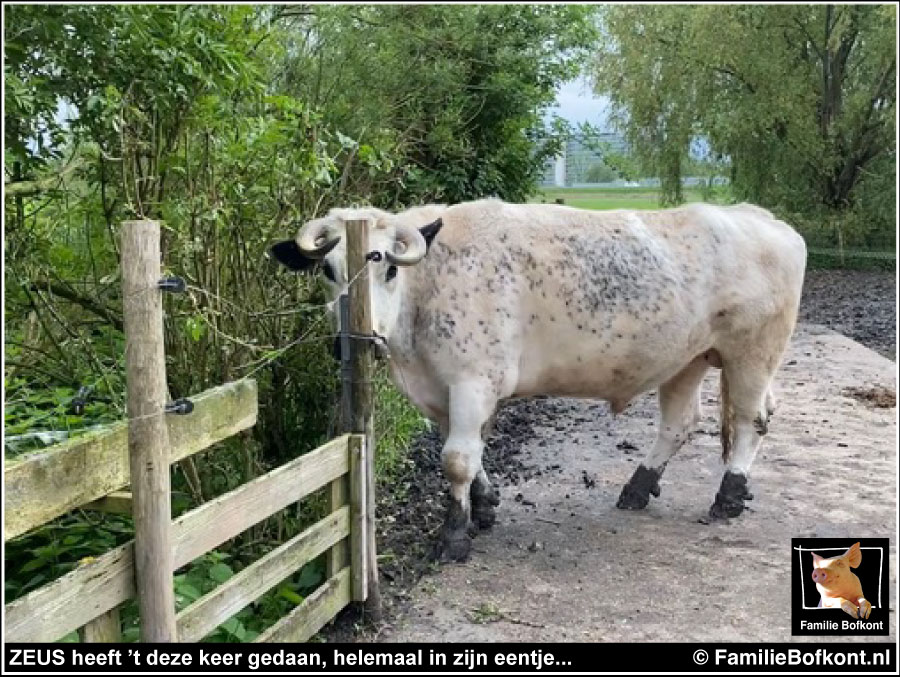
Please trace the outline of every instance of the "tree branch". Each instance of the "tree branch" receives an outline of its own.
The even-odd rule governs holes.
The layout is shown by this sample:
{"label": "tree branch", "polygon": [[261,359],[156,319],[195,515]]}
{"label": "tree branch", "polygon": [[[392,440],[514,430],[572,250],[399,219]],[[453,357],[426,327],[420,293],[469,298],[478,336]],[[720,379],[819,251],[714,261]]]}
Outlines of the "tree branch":
{"label": "tree branch", "polygon": [[22,197],[39,194],[56,187],[61,183],[65,177],[80,166],[84,162],[80,157],[73,160],[64,168],[58,172],[50,176],[34,180],[18,181],[8,182],[4,184],[4,192],[6,196]]}
{"label": "tree branch", "polygon": [[72,287],[46,278],[38,278],[30,285],[33,291],[45,290],[54,295],[65,299],[76,304],[105,320],[116,329],[122,331],[124,327],[122,318],[109,308],[95,300],[81,294]]}

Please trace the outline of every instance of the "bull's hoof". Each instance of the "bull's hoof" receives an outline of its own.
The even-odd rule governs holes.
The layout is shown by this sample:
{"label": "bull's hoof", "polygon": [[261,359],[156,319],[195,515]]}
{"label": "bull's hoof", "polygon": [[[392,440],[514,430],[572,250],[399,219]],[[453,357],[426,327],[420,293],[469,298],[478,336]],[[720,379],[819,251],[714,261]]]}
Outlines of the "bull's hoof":
{"label": "bull's hoof", "polygon": [[476,480],[472,485],[470,491],[470,495],[473,507],[483,504],[495,507],[499,506],[500,502],[500,498],[499,491],[490,483],[485,484]]}
{"label": "bull's hoof", "polygon": [[641,493],[634,490],[630,484],[626,484],[623,488],[615,506],[619,509],[628,510],[638,510],[646,508],[649,502],[649,493]]}
{"label": "bull's hoof", "polygon": [[496,510],[493,504],[486,503],[473,505],[472,510],[472,522],[477,531],[485,531],[490,530],[496,521]]}
{"label": "bull's hoof", "polygon": [[650,496],[659,497],[660,493],[659,482],[660,472],[640,464],[627,484],[623,487],[616,505],[618,509],[633,510],[643,509],[648,505]]}
{"label": "bull's hoof", "polygon": [[460,533],[456,533],[444,536],[438,545],[437,559],[442,562],[467,562],[470,556],[472,545],[472,539],[466,532]]}
{"label": "bull's hoof", "polygon": [[753,495],[748,489],[746,475],[726,471],[721,483],[720,488],[716,495],[715,501],[708,511],[708,520],[701,520],[707,523],[711,521],[739,517],[746,507],[744,501],[753,499]]}
{"label": "bull's hoof", "polygon": [[471,498],[471,530],[472,536],[479,531],[489,530],[496,521],[496,508],[500,503],[499,491],[492,485],[488,483],[480,483],[476,481],[472,485],[470,494]]}
{"label": "bull's hoof", "polygon": [[734,501],[720,500],[717,494],[716,500],[709,509],[707,519],[702,522],[709,523],[713,521],[737,517],[741,515],[745,507],[742,501]]}

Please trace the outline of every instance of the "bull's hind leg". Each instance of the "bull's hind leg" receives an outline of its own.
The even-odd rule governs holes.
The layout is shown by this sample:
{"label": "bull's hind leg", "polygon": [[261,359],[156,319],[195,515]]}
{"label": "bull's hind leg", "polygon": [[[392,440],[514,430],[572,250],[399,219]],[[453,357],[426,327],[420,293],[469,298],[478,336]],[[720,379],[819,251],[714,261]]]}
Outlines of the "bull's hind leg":
{"label": "bull's hind leg", "polygon": [[780,355],[780,350],[778,356],[767,356],[763,359],[753,360],[745,356],[725,362],[722,374],[722,432],[723,458],[726,464],[726,469],[714,502],[709,511],[709,518],[715,519],[738,517],[745,509],[745,501],[754,498],[748,487],[748,473],[758,451],[763,437],[768,431],[769,418],[774,408],[771,393],[771,383]]}
{"label": "bull's hind leg", "polygon": [[[484,468],[483,461],[472,483],[470,492],[472,519],[473,525],[480,530],[489,530],[496,521],[496,508],[500,503],[499,492],[490,480]],[[482,440],[487,440],[494,432],[497,414],[496,409],[482,427]]]}
{"label": "bull's hind leg", "polygon": [[498,490],[491,482],[482,465],[472,483],[470,492],[471,508],[471,517],[473,525],[480,530],[489,530],[496,521],[496,508],[500,503],[500,496]]}
{"label": "bull's hind leg", "polygon": [[448,511],[442,534],[441,558],[463,562],[468,558],[471,547],[471,538],[469,531],[472,510],[471,491],[473,482],[482,470],[483,441],[481,435],[483,425],[495,408],[496,400],[489,385],[479,382],[468,382],[450,387],[450,411],[449,432],[442,453],[442,463],[445,474],[450,483],[450,493]]}
{"label": "bull's hind leg", "polygon": [[647,506],[651,494],[656,497],[660,495],[659,480],[669,460],[688,439],[691,431],[700,418],[700,385],[709,365],[705,357],[700,355],[674,377],[659,387],[660,422],[656,442],[644,462],[639,465],[629,481],[623,488],[616,506],[621,509],[641,509]]}

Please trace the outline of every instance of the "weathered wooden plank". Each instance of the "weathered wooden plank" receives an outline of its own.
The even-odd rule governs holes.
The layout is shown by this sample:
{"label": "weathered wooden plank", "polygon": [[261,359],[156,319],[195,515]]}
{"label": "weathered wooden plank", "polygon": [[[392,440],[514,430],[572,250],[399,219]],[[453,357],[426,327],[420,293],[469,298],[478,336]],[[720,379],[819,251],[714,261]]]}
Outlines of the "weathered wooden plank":
{"label": "weathered wooden plank", "polygon": [[[329,578],[348,565],[348,542],[343,538],[332,547],[326,559],[326,577]],[[349,484],[347,475],[343,475],[331,483],[328,493],[329,512],[334,512],[348,504]],[[348,454],[353,444],[351,439],[348,446]],[[352,466],[348,458],[348,467]]]}
{"label": "weathered wooden plank", "polygon": [[122,642],[122,636],[119,609],[116,607],[107,612],[102,614],[79,629],[79,636],[82,643],[101,643]]}
{"label": "weathered wooden plank", "polygon": [[365,436],[355,435],[349,441],[349,474],[351,527],[350,546],[350,557],[352,600],[362,602],[367,598],[367,555],[366,520],[367,506],[366,499],[367,485],[365,473],[366,461]]}
{"label": "weathered wooden plank", "polygon": [[349,508],[345,505],[258,560],[179,613],[177,617],[179,642],[194,642],[199,640],[260,596],[309,562],[346,537],[350,528]]}
{"label": "weathered wooden plank", "polygon": [[[129,484],[127,425],[123,420],[107,428],[37,452],[21,456],[6,462],[4,481],[4,541],[17,536],[75,508],[105,496]],[[189,416],[166,416],[171,448],[170,462],[174,463],[255,424],[258,410],[256,381],[245,379],[211,389],[191,398],[196,407]]]}
{"label": "weathered wooden plank", "polygon": [[82,509],[108,513],[130,515],[132,514],[132,494],[128,491],[117,491],[84,505]]}
{"label": "weathered wooden plank", "polygon": [[342,435],[309,453],[206,503],[173,522],[173,543],[176,569],[269,516],[308,495],[349,471],[348,448],[349,435]]}
{"label": "weathered wooden plank", "polygon": [[327,581],[288,614],[260,635],[255,641],[264,643],[295,642],[306,641],[350,602],[350,569],[345,568]]}
{"label": "weathered wooden plank", "polygon": [[[348,435],[344,435],[182,516],[171,526],[175,568],[182,566],[275,512],[319,489],[348,471]],[[6,641],[33,642],[53,642],[134,596],[133,559],[133,541],[111,551],[6,606]]]}
{"label": "weathered wooden plank", "polygon": [[133,542],[129,542],[87,563],[58,579],[10,603],[5,606],[5,641],[10,642],[52,642],[114,608],[134,595],[134,559]]}

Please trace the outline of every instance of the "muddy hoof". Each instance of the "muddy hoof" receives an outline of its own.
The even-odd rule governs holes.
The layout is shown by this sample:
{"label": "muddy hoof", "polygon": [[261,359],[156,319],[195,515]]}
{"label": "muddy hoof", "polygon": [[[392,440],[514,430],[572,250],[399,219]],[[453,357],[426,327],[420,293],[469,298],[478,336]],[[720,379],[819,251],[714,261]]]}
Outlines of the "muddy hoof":
{"label": "muddy hoof", "polygon": [[472,523],[478,531],[485,531],[490,530],[496,521],[496,512],[494,504],[482,504],[472,506]]}
{"label": "muddy hoof", "polygon": [[485,504],[496,507],[500,505],[500,496],[499,492],[493,485],[489,484],[485,485],[476,481],[472,485],[470,492],[473,507],[481,504]]}
{"label": "muddy hoof", "polygon": [[660,491],[658,480],[660,476],[659,471],[647,468],[642,464],[637,467],[629,482],[623,488],[616,505],[618,509],[635,510],[643,509],[648,505],[650,496],[659,497]]}
{"label": "muddy hoof", "polygon": [[715,501],[709,510],[708,516],[709,520],[716,520],[739,517],[745,509],[744,501],[753,499],[753,495],[747,487],[747,476],[726,471],[721,483],[720,488],[716,495]]}
{"label": "muddy hoof", "polygon": [[463,534],[442,538],[439,544],[437,559],[442,562],[464,562],[468,560],[471,553],[472,539],[465,531]]}
{"label": "muddy hoof", "polygon": [[708,520],[703,523],[709,523],[709,521],[713,521],[737,517],[743,512],[744,506],[742,502],[734,501],[724,501],[720,500],[717,494],[717,499],[710,508],[708,512]]}
{"label": "muddy hoof", "polygon": [[626,484],[623,488],[615,506],[619,509],[630,510],[638,510],[643,509],[649,504],[649,493],[642,493],[633,489],[630,484]]}

